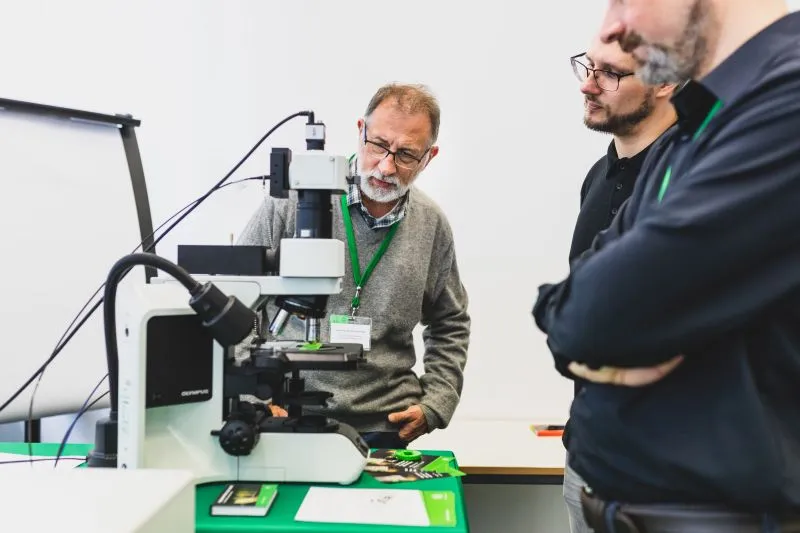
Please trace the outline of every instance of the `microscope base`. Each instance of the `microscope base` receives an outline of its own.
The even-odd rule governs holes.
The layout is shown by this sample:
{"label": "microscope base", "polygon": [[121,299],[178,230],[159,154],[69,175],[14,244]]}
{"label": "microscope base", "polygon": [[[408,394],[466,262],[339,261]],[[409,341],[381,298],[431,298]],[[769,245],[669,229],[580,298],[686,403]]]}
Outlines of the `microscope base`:
{"label": "microscope base", "polygon": [[258,443],[249,456],[238,457],[238,481],[244,481],[321,483],[335,483],[347,485],[357,481],[366,465],[369,449],[352,427],[342,424],[337,432],[317,433],[262,433]]}

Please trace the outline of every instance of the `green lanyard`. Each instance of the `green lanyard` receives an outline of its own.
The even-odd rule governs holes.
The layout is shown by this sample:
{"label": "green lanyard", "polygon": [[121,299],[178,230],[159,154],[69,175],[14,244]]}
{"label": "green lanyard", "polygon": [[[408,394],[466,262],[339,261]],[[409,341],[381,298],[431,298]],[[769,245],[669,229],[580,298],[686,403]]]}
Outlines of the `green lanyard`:
{"label": "green lanyard", "polygon": [[[711,109],[702,123],[693,136],[692,141],[694,142],[707,127],[713,118],[723,106],[722,101],[718,100]],[[658,202],[661,202],[666,192],[669,185],[672,172],[672,164],[667,169],[663,178],[662,181],[658,196]]]}
{"label": "green lanyard", "polygon": [[341,195],[341,202],[342,212],[345,225],[354,283],[356,287],[356,291],[351,303],[351,316],[355,316],[360,306],[360,295],[363,288],[377,264],[385,253],[399,226],[399,222],[393,224],[388,231],[383,240],[379,248],[363,273],[361,271],[354,231],[347,201],[346,195]]}

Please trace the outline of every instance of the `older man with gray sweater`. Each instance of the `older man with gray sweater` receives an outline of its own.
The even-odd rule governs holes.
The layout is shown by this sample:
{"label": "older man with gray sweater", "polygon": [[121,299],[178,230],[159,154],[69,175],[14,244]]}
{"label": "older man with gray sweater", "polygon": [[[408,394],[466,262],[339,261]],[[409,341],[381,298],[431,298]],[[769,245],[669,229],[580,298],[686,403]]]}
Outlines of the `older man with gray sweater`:
{"label": "older man with gray sweater", "polygon": [[[353,426],[372,448],[404,448],[418,436],[449,424],[460,399],[470,331],[467,294],[459,276],[452,232],[446,217],[433,200],[412,185],[422,171],[438,153],[437,138],[441,113],[437,101],[423,86],[391,84],[380,88],[369,102],[364,118],[358,120],[359,148],[354,161],[362,182],[351,187],[347,196],[334,199],[333,237],[346,243],[348,251],[342,293],[329,297],[328,317],[356,314],[372,330],[365,345],[367,362],[355,371],[309,371],[305,375],[307,389],[334,393],[326,408],[316,411]],[[271,246],[294,233],[296,197],[285,199],[268,198],[250,220],[240,239],[239,244]],[[424,373],[418,377],[413,369],[417,360],[412,333],[417,324],[424,325]],[[282,334],[287,338],[303,338],[304,331],[299,321],[291,321]],[[335,324],[327,320],[322,327],[322,340],[329,340]]]}

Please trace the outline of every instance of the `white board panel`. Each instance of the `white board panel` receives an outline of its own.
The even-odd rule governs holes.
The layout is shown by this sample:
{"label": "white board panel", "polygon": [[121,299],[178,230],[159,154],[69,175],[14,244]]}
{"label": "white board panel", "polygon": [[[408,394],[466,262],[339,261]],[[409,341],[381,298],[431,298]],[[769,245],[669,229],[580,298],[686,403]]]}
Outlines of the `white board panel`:
{"label": "white board panel", "polygon": [[[109,269],[117,259],[131,252],[141,239],[131,180],[119,130],[116,126],[81,122],[2,110],[0,118],[0,172],[4,189],[0,197],[0,226],[3,232],[3,250],[0,265],[4,302],[0,307],[0,401],[4,401],[46,360],[81,307],[104,282]],[[106,370],[101,306],[67,345],[46,372],[38,389],[33,413],[35,418],[77,411]],[[0,415],[0,422],[27,418],[32,386]],[[128,275],[144,279],[144,270],[136,269]]]}

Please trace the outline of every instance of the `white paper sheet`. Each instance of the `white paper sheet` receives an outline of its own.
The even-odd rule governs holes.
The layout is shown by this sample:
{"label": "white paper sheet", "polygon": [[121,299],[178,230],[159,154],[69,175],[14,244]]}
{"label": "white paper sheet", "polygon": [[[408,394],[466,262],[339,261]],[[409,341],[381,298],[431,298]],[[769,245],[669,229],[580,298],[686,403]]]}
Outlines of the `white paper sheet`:
{"label": "white paper sheet", "polygon": [[22,470],[23,469],[61,469],[74,468],[86,460],[85,456],[74,456],[62,455],[56,464],[54,456],[31,456],[20,454],[0,453],[0,475],[10,469]]}
{"label": "white paper sheet", "polygon": [[339,488],[318,487],[311,487],[301,505],[295,517],[296,521],[411,526],[426,526],[430,525],[422,493],[417,490]]}

